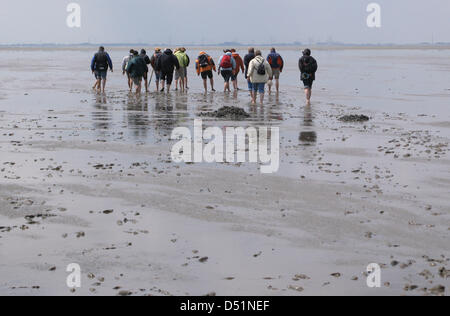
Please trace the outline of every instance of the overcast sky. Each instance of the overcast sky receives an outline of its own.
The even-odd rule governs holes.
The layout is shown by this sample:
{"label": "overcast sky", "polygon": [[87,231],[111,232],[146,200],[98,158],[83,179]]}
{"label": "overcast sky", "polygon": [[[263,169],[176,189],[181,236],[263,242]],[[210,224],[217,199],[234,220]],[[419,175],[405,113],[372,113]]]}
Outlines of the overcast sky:
{"label": "overcast sky", "polygon": [[[450,42],[450,0],[267,0],[71,0],[16,0],[10,1],[0,0],[0,44],[29,43],[78,43],[82,42],[103,43],[121,43],[128,42],[182,44],[201,43],[209,44],[230,41],[238,41],[243,43],[310,42],[333,40],[350,43],[407,43],[430,42],[434,36],[436,42],[443,41]],[[382,11],[382,29],[369,29],[366,24],[367,15],[366,8],[370,2],[380,3]],[[66,26],[67,13],[66,8],[70,2],[80,3],[82,10],[82,27],[78,29],[71,29]]]}

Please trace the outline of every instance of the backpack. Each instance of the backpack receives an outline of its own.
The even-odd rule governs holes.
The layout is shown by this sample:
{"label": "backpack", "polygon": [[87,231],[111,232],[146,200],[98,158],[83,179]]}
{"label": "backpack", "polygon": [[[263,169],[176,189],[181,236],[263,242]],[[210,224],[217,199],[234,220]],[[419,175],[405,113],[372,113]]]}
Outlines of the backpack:
{"label": "backpack", "polygon": [[232,62],[231,60],[232,56],[226,55],[224,55],[221,62],[220,67],[226,69],[232,68],[233,67]]}
{"label": "backpack", "polygon": [[96,55],[95,59],[96,61],[96,70],[100,71],[104,71],[107,70],[108,66],[107,54],[104,52],[98,52]]}
{"label": "backpack", "polygon": [[179,62],[180,66],[180,67],[184,68],[188,66],[188,60],[187,55],[183,53],[178,53],[180,54],[176,54],[176,56]]}
{"label": "backpack", "polygon": [[262,76],[266,75],[266,71],[265,60],[263,60],[260,64],[257,69],[257,74]]}
{"label": "backpack", "polygon": [[316,72],[318,67],[316,62],[315,59],[311,58],[305,58],[303,62],[303,66],[304,66],[305,73],[312,74]]}
{"label": "backpack", "polygon": [[276,69],[281,67],[281,56],[277,53],[273,53],[269,55],[268,61],[271,66],[271,67]]}
{"label": "backpack", "polygon": [[208,55],[204,54],[199,56],[199,64],[200,68],[205,68],[209,66],[210,64]]}

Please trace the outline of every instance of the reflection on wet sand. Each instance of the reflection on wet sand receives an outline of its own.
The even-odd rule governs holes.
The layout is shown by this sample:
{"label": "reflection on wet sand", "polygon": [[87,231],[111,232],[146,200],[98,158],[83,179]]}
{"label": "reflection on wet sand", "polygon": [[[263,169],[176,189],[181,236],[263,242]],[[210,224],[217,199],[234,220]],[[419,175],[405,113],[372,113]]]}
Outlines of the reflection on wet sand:
{"label": "reflection on wet sand", "polygon": [[[301,131],[300,133],[299,140],[302,146],[303,145],[312,145],[316,143],[317,141],[317,133],[314,131],[309,130],[307,131]],[[302,124],[306,129],[310,129],[314,127],[312,107],[310,106],[305,106],[304,111],[303,124]]]}

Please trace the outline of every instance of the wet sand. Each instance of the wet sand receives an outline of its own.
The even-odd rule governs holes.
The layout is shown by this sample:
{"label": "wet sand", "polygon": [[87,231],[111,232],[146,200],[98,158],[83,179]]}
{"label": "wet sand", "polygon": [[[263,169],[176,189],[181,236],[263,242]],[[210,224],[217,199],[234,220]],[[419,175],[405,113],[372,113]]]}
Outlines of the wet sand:
{"label": "wet sand", "polygon": [[[334,295],[449,295],[450,221],[450,171],[449,148],[450,134],[448,50],[327,50],[316,52],[320,67],[312,107],[305,106],[296,68],[297,51],[283,50],[288,66],[282,77],[282,93],[267,98],[264,106],[251,107],[248,92],[242,90],[238,94],[202,93],[200,79],[189,69],[189,93],[149,94],[138,98],[124,90],[125,80],[119,72],[119,64],[127,49],[111,50],[117,71],[111,75],[106,95],[98,95],[88,89],[94,83],[88,69],[91,52],[87,50],[47,50],[25,49],[18,52],[0,48],[1,81],[0,86],[0,258],[0,295],[114,295],[128,293],[139,295]],[[191,127],[200,113],[216,110],[223,106],[241,106],[251,115],[248,120],[232,122],[203,117],[205,126],[276,126],[280,128],[281,165],[278,174],[262,175],[256,164],[175,164],[170,159],[172,129],[181,126]],[[82,267],[82,287],[73,293],[66,287],[66,266],[76,262]],[[382,288],[372,290],[366,286],[365,269],[370,262],[382,265]],[[364,123],[343,123],[338,118],[349,114],[367,114],[372,120]],[[216,90],[221,91],[222,80],[216,76]],[[354,70],[346,67],[350,60],[356,62]],[[217,59],[219,51],[211,49],[211,55]],[[28,64],[16,63],[24,58]],[[240,88],[246,88],[241,77]]]}

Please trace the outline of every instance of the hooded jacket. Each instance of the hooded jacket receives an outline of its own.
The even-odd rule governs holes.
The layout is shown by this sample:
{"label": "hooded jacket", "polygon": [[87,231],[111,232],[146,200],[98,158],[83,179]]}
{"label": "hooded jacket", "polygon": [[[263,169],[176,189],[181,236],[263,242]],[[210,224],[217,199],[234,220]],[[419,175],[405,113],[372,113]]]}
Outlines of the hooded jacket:
{"label": "hooded jacket", "polygon": [[243,60],[238,53],[232,53],[232,57],[235,59],[236,63],[235,75],[239,74],[239,73],[241,69],[244,74],[245,72],[244,64]]}
{"label": "hooded jacket", "polygon": [[180,70],[180,65],[178,60],[177,58],[170,49],[168,49],[158,58],[157,63],[156,70],[168,74],[173,73],[175,68],[178,70],[179,68]]}
{"label": "hooded jacket", "polygon": [[135,78],[141,77],[145,75],[144,74],[148,72],[148,68],[146,62],[143,57],[139,56],[136,56],[128,62],[128,65],[126,70],[130,75],[130,77]]}
{"label": "hooded jacket", "polygon": [[190,62],[190,60],[186,53],[181,51],[177,51],[174,55],[176,56],[179,62],[180,67],[185,68],[187,68],[189,66]]}
{"label": "hooded jacket", "polygon": [[[312,80],[316,80],[316,76],[315,75],[318,69],[317,61],[312,57],[310,56],[304,56],[300,58],[299,63],[299,67],[300,71],[302,74],[307,73],[310,75]],[[308,64],[312,64],[312,67],[314,71],[311,72],[313,73],[308,73],[306,70],[306,68]]]}
{"label": "hooded jacket", "polygon": [[[257,56],[250,62],[248,72],[248,76],[250,79],[251,83],[267,83],[269,80],[269,76],[270,78],[273,74],[272,69],[269,63],[261,56]],[[265,66],[265,75],[262,75],[258,74],[258,68],[262,62]]]}

